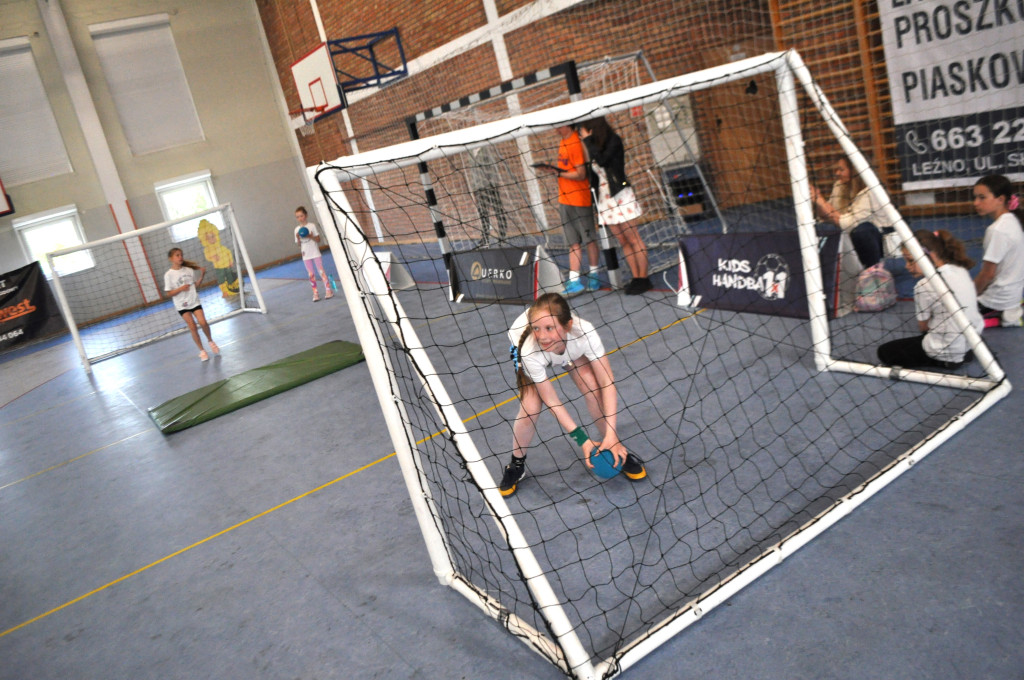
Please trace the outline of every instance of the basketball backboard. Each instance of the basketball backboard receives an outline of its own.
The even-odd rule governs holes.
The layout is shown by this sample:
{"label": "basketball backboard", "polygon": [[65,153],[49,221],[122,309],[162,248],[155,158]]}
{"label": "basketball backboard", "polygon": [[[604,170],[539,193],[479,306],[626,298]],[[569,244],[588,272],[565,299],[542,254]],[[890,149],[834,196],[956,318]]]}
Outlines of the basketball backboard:
{"label": "basketball backboard", "polygon": [[343,95],[338,85],[336,72],[326,42],[294,63],[291,67],[301,105],[301,111],[306,113],[307,120],[316,120],[344,107]]}

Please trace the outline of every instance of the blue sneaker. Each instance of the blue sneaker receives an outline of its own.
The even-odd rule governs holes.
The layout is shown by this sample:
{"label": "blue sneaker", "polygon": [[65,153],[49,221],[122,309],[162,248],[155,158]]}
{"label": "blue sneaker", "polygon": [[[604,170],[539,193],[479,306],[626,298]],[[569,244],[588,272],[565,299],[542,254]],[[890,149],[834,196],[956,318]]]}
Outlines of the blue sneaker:
{"label": "blue sneaker", "polygon": [[587,275],[587,289],[590,291],[596,291],[600,289],[601,285],[599,278],[597,273],[592,272]]}
{"label": "blue sneaker", "polygon": [[569,296],[578,294],[584,291],[585,287],[580,279],[574,279],[566,282],[564,286],[565,295]]}

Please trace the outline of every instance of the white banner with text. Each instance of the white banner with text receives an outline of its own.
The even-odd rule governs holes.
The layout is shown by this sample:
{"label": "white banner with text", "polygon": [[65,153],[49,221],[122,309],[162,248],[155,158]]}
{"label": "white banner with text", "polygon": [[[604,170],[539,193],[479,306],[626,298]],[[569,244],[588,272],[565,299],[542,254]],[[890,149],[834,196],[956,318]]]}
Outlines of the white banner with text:
{"label": "white banner with text", "polygon": [[879,5],[903,190],[917,190],[969,186],[984,175],[996,173],[1024,181],[1024,0],[880,0]]}

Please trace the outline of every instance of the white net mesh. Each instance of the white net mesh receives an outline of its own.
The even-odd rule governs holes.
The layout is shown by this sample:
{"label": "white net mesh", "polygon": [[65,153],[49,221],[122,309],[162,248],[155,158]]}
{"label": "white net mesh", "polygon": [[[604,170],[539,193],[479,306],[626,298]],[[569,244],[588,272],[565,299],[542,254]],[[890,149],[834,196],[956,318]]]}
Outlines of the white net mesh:
{"label": "white net mesh", "polygon": [[[654,632],[684,627],[761,572],[771,556],[788,554],[918,460],[1002,395],[1001,371],[976,334],[958,325],[978,357],[948,370],[906,371],[878,366],[878,345],[917,331],[913,303],[906,299],[880,312],[844,315],[835,292],[840,240],[835,229],[815,228],[801,158],[802,111],[833,112],[804,89],[792,90],[791,55],[777,55],[454,132],[337,161],[318,170],[336,262],[351,262],[355,302],[367,316],[361,337],[385,412],[400,414],[404,425],[392,432],[398,452],[410,451],[412,495],[434,514],[425,522],[438,574],[450,569],[452,580],[507,627],[571,676],[602,677],[643,656]],[[679,101],[690,102],[697,127],[709,127],[698,148],[720,170],[707,178],[721,210],[688,222],[673,243],[689,264],[665,269],[649,294],[628,296],[607,287],[571,298],[570,307],[600,335],[614,376],[616,429],[624,446],[645,461],[647,477],[634,481],[593,477],[556,419],[543,409],[527,453],[527,475],[510,499],[497,490],[512,447],[512,427],[520,419],[507,331],[524,308],[502,298],[504,270],[493,276],[494,302],[456,303],[458,261],[479,258],[481,275],[471,285],[487,284],[487,250],[480,247],[480,217],[471,200],[472,153],[489,147],[501,154],[509,184],[530,182],[523,158],[551,159],[559,139],[553,128],[605,114],[624,134],[626,157],[654,157],[660,145],[658,126],[631,123],[633,110],[654,111]],[[552,381],[571,418],[597,439],[606,411],[595,416],[587,400],[593,387],[572,363]],[[852,157],[915,257],[924,258],[840,124],[834,124],[832,143]],[[703,278],[726,292],[705,307],[682,305],[675,289]],[[382,261],[408,269],[418,285],[402,291],[387,285]],[[536,208],[521,198],[506,241],[529,236],[530,229],[513,232]],[[371,251],[359,225],[371,224],[371,213],[388,247]],[[771,256],[753,260],[734,253],[760,240]],[[371,211],[354,176],[366,181],[377,200]],[[937,276],[929,277],[939,294],[950,295]],[[668,152],[686,152],[678,134]],[[784,286],[762,286],[765,274]]]}
{"label": "white net mesh", "polygon": [[[553,251],[567,248],[557,210],[557,187],[530,167],[537,162],[552,162],[553,149],[545,141],[520,139],[493,144],[475,152],[446,158],[450,171],[438,170],[436,174],[466,181],[466,188],[440,191],[439,209],[443,215],[469,216],[476,212],[480,220],[473,226],[465,218],[466,230],[450,234],[457,250],[478,245],[523,245],[541,243]],[[631,152],[627,157],[626,174],[630,179],[643,219],[643,237],[652,250],[655,271],[671,266],[678,235],[686,231],[686,219],[715,211],[713,193],[699,170],[700,152],[690,100],[685,97],[616,114],[610,120]],[[530,84],[516,85],[503,94],[463,105],[453,102],[450,109],[417,123],[420,136],[440,134],[570,102],[570,95],[565,76],[558,75]],[[589,98],[652,82],[650,68],[641,52],[576,66],[582,96]],[[673,186],[666,176],[684,178]]]}
{"label": "white net mesh", "polygon": [[[186,330],[185,325],[170,300],[164,296],[164,273],[169,267],[167,258],[171,248],[181,248],[185,258],[207,269],[200,297],[207,320],[213,322],[245,310],[259,311],[261,305],[253,285],[253,274],[247,270],[237,226],[230,206],[224,205],[201,214],[134,231],[121,237],[86,244],[72,253],[54,256],[55,285],[66,306],[69,324],[77,329],[82,351],[90,362],[107,358]],[[81,257],[82,251],[91,255],[92,266],[67,274],[62,274],[62,260]]]}

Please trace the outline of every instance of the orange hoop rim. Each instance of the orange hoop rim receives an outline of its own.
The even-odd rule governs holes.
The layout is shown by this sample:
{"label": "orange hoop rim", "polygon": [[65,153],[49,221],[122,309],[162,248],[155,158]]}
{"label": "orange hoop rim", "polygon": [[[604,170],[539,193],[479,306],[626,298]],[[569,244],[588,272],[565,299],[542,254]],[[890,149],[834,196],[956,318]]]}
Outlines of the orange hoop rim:
{"label": "orange hoop rim", "polygon": [[324,112],[327,108],[326,104],[323,105],[306,108],[305,107],[296,109],[289,111],[289,116],[300,116],[317,115]]}

